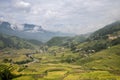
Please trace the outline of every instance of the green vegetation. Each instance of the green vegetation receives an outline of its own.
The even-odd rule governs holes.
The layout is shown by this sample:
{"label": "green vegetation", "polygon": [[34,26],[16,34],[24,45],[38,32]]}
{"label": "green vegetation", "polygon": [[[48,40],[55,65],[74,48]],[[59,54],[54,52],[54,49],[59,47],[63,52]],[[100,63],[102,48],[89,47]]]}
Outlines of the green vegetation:
{"label": "green vegetation", "polygon": [[[120,80],[120,36],[119,38],[120,33],[119,26],[118,22],[111,25],[109,25],[92,34],[90,37],[81,35],[83,36],[67,37],[55,37],[53,38],[45,44],[35,40],[26,40],[16,37],[1,34],[0,37],[0,80]],[[110,28],[110,32],[105,32],[104,30],[108,30],[109,31]]]}
{"label": "green vegetation", "polygon": [[1,63],[0,68],[0,80],[12,80],[12,79],[17,77],[21,75],[17,75],[11,72],[15,71],[14,70],[14,68],[12,66],[2,65]]}
{"label": "green vegetation", "polygon": [[[47,51],[55,50],[56,52],[56,56],[55,56],[51,53],[40,53],[32,54],[33,58],[34,61],[26,63],[19,64],[19,65],[13,62],[22,62],[24,59],[25,61],[28,59],[26,55],[25,51],[29,51],[27,50],[20,50],[15,52],[19,52],[21,54],[17,54],[15,55],[17,56],[12,58],[13,63],[12,64],[16,65],[16,72],[17,70],[20,75],[21,73],[21,76],[13,79],[14,80],[22,80],[20,79],[27,80],[64,80],[84,80],[88,79],[93,80],[118,80],[120,79],[119,75],[120,69],[120,58],[119,53],[120,45],[116,45],[108,49],[95,53],[94,54],[82,57],[81,53],[75,53],[71,52],[71,50],[66,48],[62,50],[60,48],[62,47],[52,47]],[[18,55],[20,57],[19,61],[15,59]],[[12,63],[9,60],[8,62],[4,64]],[[4,54],[4,56],[3,57],[8,55],[9,54]],[[11,57],[9,55],[8,58],[10,60]],[[1,62],[3,63],[2,60]],[[0,59],[2,59],[1,57]]]}
{"label": "green vegetation", "polygon": [[31,47],[31,49],[34,48],[32,44],[23,39],[13,36],[9,36],[4,34],[0,34],[0,49],[2,49],[6,48],[6,47],[19,49],[24,48],[30,49]]}
{"label": "green vegetation", "polygon": [[44,44],[40,41],[36,40],[28,40],[29,42],[33,44],[39,46]]}
{"label": "green vegetation", "polygon": [[115,71],[120,71],[120,67],[119,69],[120,65],[120,62],[119,64],[120,59],[118,58],[120,58],[119,53],[120,45],[119,45],[112,47],[108,49],[101,51],[90,56],[85,58],[79,59],[81,60],[77,62],[85,67],[83,68],[94,70],[106,70],[114,72]]}
{"label": "green vegetation", "polygon": [[109,34],[112,34],[117,32],[120,31],[120,21],[117,21],[113,23],[105,26],[105,27],[100,29],[92,34],[90,37],[90,39],[95,40],[97,40],[101,38],[105,38],[103,39],[107,38],[108,33]]}
{"label": "green vegetation", "polygon": [[69,37],[55,37],[53,38],[47,42],[47,45],[50,46],[61,46],[69,40]]}
{"label": "green vegetation", "polygon": [[48,46],[66,46],[70,43],[69,42],[73,41],[71,42],[79,42],[77,43],[84,42],[86,40],[87,36],[88,35],[79,35],[81,36],[69,37],[54,37],[46,43]]}

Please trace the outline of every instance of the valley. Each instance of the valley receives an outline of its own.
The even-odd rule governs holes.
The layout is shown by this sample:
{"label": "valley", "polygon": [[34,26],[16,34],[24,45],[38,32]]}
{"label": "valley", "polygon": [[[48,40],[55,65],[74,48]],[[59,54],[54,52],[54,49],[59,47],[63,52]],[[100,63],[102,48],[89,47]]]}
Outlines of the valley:
{"label": "valley", "polygon": [[62,37],[60,36],[51,38],[50,40],[45,43],[41,41],[21,38],[17,36],[12,36],[7,34],[1,33],[0,36],[0,80],[120,80],[120,36],[119,38],[120,32],[120,22],[115,22],[102,28],[95,32],[94,33],[77,36],[71,37]]}
{"label": "valley", "polygon": [[[80,53],[72,53],[69,49],[65,49],[61,51],[58,50],[60,50],[59,48],[61,47],[55,47],[57,52],[56,54],[45,52],[47,53],[39,53],[39,52],[31,54],[33,61],[29,62],[29,58],[31,61],[31,58],[26,56],[26,53],[31,52],[33,52],[33,49],[32,51],[27,49],[15,50],[11,50],[12,53],[7,53],[2,52],[0,55],[0,62],[2,63],[1,65],[11,66],[14,70],[13,73],[21,76],[11,79],[13,80],[89,80],[108,80],[106,79],[113,80],[119,80],[120,78],[120,62],[119,60],[120,56],[119,57],[117,53],[119,53],[120,45],[118,45],[113,47],[111,52],[111,49],[104,50],[102,51],[89,56],[90,57],[85,57],[81,58]],[[12,59],[12,61],[11,62],[7,61],[5,63],[5,59]],[[16,55],[10,55],[14,53]],[[23,63],[25,62],[23,61],[28,61],[28,62]],[[114,50],[115,53],[113,53]],[[53,49],[52,47],[51,49]]]}
{"label": "valley", "polygon": [[0,80],[120,80],[120,7],[120,0],[0,0]]}

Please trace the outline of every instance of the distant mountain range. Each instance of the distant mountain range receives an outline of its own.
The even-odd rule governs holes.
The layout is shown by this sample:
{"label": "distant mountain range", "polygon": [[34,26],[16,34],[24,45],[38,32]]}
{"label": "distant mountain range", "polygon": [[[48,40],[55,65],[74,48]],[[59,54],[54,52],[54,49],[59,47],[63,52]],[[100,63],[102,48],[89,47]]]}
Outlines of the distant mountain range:
{"label": "distant mountain range", "polygon": [[[75,44],[77,41],[77,45],[78,45],[85,42],[85,45],[82,45],[82,49],[84,46],[86,50],[91,47],[91,49],[97,49],[97,47],[99,47],[101,51],[101,49],[107,48],[107,47],[115,45],[120,43],[120,21],[117,21],[115,22],[105,26],[102,28],[92,33],[81,35],[76,36],[72,37],[55,37],[50,40],[46,43],[48,46],[58,46],[69,45],[70,43]],[[96,51],[100,50],[99,49],[97,50]]]}
{"label": "distant mountain range", "polygon": [[40,26],[32,24],[13,24],[9,22],[4,21],[0,21],[0,33],[8,34],[9,35],[16,36],[27,39],[32,39],[40,41],[45,42],[49,40],[53,37],[58,36],[72,36],[75,34],[71,34],[59,32],[54,32],[48,31],[44,29]]}

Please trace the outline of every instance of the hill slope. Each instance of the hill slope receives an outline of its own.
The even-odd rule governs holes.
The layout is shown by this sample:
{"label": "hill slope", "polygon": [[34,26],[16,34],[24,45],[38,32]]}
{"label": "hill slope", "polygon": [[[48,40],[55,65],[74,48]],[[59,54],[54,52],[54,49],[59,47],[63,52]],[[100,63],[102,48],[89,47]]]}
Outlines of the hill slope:
{"label": "hill slope", "polygon": [[18,49],[23,48],[30,48],[28,49],[34,48],[33,45],[34,44],[32,44],[26,40],[22,39],[18,37],[6,35],[4,34],[0,34],[0,49],[7,48],[7,47],[10,48],[14,48]]}
{"label": "hill slope", "polygon": [[80,36],[68,37],[54,37],[47,42],[46,44],[49,46],[61,46],[66,45],[70,42],[78,42],[76,43],[84,42],[86,39],[86,35],[78,35]]}
{"label": "hill slope", "polygon": [[96,31],[92,34],[91,33],[90,37],[88,37],[86,41],[82,43],[80,43],[76,45],[75,44],[75,48],[71,51],[75,51],[79,49],[80,50],[84,52],[89,54],[89,53],[93,52],[97,52],[102,50],[105,49],[109,48],[115,45],[120,44],[120,21],[116,21],[118,22],[115,22],[111,24],[107,25],[104,27]]}
{"label": "hill slope", "polygon": [[90,37],[90,39],[94,40],[102,38],[106,38],[108,35],[109,34],[113,34],[118,32],[119,30],[120,32],[120,21],[116,21],[116,22],[110,24],[105,26],[105,27],[102,28],[94,32]]}
{"label": "hill slope", "polygon": [[95,70],[93,69],[98,70],[105,70],[114,71],[112,72],[116,71],[120,71],[120,62],[119,64],[120,60],[120,50],[119,52],[120,48],[120,45],[115,45],[117,46],[114,46],[108,49],[104,50],[103,50],[92,55],[88,57],[83,58],[78,61],[78,63],[82,65],[86,68],[88,69],[92,69]]}

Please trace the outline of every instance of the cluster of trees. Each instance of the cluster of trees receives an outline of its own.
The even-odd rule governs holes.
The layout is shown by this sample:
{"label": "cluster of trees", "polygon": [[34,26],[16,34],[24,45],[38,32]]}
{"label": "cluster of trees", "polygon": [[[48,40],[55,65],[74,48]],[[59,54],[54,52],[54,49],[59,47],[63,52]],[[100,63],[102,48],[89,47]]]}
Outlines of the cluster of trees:
{"label": "cluster of trees", "polygon": [[81,47],[81,49],[76,46],[79,46],[73,43],[71,43],[70,49],[72,50],[70,51],[76,52],[83,51],[87,53],[91,53],[100,51],[104,49],[110,48],[110,47],[115,45],[120,44],[120,38],[116,38],[118,39],[110,40],[104,39],[106,40],[102,39],[98,40],[88,41],[89,42],[85,45]]}
{"label": "cluster of trees", "polygon": [[114,45],[120,44],[120,37],[116,39],[111,41],[111,44]]}
{"label": "cluster of trees", "polygon": [[84,48],[82,49],[85,51],[89,53],[91,49],[92,51],[93,49],[96,53],[97,52],[101,50],[106,49],[108,47],[106,43],[97,43],[91,46],[87,46]]}
{"label": "cluster of trees", "polygon": [[65,58],[60,61],[63,62],[72,63],[76,61],[76,58],[70,55]]}
{"label": "cluster of trees", "polygon": [[8,59],[7,58],[3,59],[3,62],[7,63],[11,63],[12,61],[12,59]]}
{"label": "cluster of trees", "polygon": [[18,61],[20,62],[15,62],[15,64],[20,64],[18,65],[23,64],[24,64],[34,61],[31,59],[26,59],[28,60]]}

